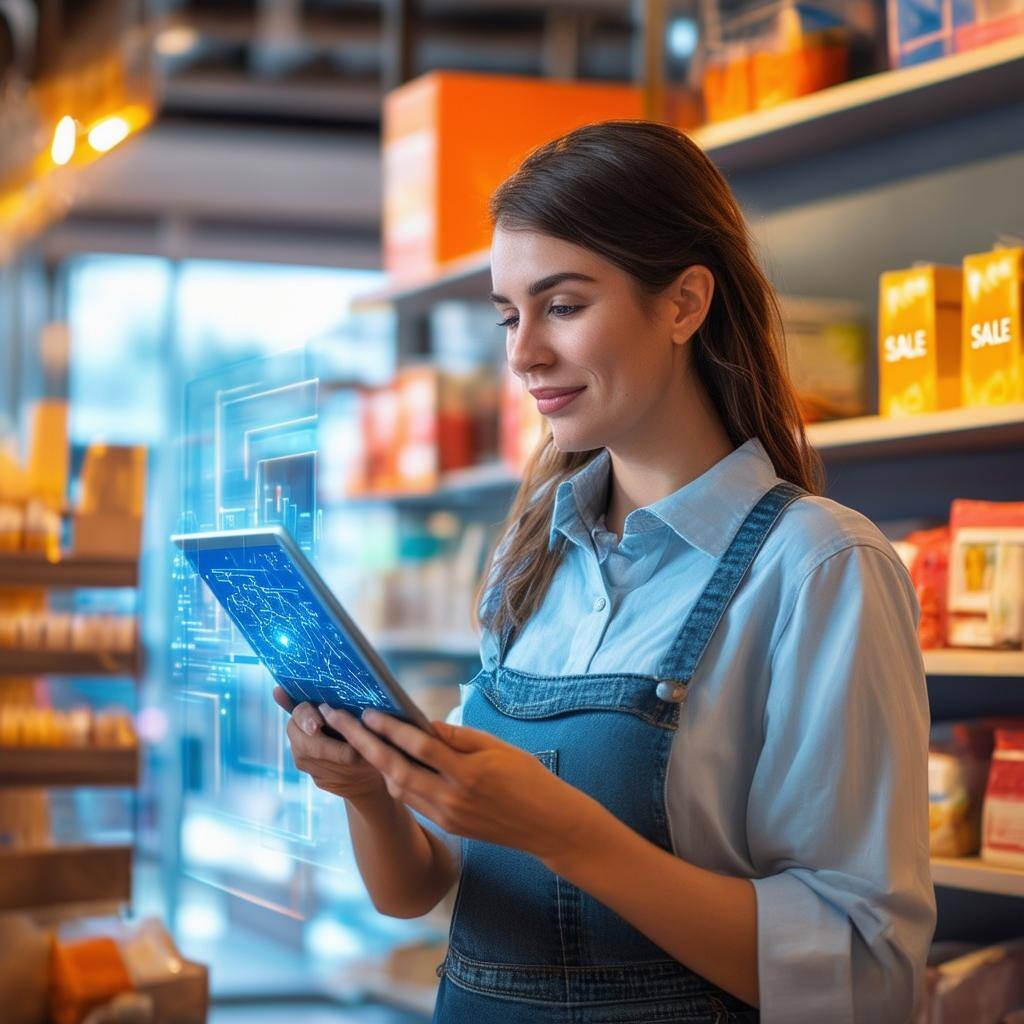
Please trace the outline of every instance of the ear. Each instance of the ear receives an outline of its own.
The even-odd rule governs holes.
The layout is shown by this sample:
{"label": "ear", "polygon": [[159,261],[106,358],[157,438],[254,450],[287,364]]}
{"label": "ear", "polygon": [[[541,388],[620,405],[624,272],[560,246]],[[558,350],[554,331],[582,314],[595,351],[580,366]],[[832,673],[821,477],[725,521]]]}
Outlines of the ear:
{"label": "ear", "polygon": [[713,274],[706,266],[695,264],[685,268],[667,288],[666,294],[671,303],[672,311],[672,339],[675,344],[686,344],[705,321],[713,297],[715,284]]}

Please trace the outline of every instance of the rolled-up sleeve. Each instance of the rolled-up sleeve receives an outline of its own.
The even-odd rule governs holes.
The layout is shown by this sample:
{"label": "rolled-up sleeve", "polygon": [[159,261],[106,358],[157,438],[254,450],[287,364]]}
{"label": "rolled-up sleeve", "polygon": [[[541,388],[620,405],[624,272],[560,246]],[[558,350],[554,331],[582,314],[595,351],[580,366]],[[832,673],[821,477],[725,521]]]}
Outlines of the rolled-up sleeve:
{"label": "rolled-up sleeve", "polygon": [[770,684],[763,723],[763,745],[756,764],[747,811],[747,830],[756,892],[760,1012],[762,1024],[906,1024],[922,988],[927,954],[935,926],[935,898],[930,875],[927,798],[928,698],[917,635],[918,605],[909,577],[893,553],[869,544],[853,544],[825,557],[804,576],[770,658]]}

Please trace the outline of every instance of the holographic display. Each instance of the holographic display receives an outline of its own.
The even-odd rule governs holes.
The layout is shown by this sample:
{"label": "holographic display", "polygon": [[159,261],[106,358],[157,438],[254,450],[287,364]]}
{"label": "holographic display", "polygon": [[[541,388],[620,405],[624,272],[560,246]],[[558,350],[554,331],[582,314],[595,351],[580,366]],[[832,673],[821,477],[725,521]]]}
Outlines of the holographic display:
{"label": "holographic display", "polygon": [[357,715],[364,707],[373,706],[389,712],[402,714],[381,688],[355,645],[344,635],[282,548],[275,544],[240,544],[226,547],[187,546],[184,553],[197,573],[201,576],[264,665],[294,700],[347,708]]}

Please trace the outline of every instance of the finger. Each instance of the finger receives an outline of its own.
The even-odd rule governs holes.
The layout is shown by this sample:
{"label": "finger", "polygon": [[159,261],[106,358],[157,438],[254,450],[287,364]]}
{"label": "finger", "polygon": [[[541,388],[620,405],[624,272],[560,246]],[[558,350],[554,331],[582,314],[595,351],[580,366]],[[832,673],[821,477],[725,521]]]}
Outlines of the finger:
{"label": "finger", "polygon": [[459,757],[443,742],[429,735],[419,728],[393,716],[367,708],[362,715],[362,722],[374,732],[385,737],[395,745],[420,761],[452,777],[456,777],[461,767]]}
{"label": "finger", "polygon": [[318,709],[308,702],[303,702],[295,706],[292,712],[292,717],[306,735],[313,736],[319,733],[324,721]]}
{"label": "finger", "polygon": [[273,690],[273,699],[281,708],[287,712],[291,713],[295,707],[295,703],[283,688],[276,684]]}
{"label": "finger", "polygon": [[293,757],[308,761],[315,761],[327,766],[351,767],[361,760],[361,755],[349,744],[326,736],[321,732],[314,735],[309,735],[302,731],[293,717],[289,722],[286,730],[293,749]]}
{"label": "finger", "polygon": [[328,722],[344,734],[346,738],[367,761],[381,772],[394,786],[426,796],[437,795],[439,791],[449,785],[440,775],[415,765],[400,751],[391,746],[359,722],[355,717],[341,709],[333,709],[322,705]]}
{"label": "finger", "polygon": [[465,753],[491,748],[496,745],[496,738],[489,733],[466,726],[459,726],[441,721],[435,721],[432,723],[443,741],[454,750]]}

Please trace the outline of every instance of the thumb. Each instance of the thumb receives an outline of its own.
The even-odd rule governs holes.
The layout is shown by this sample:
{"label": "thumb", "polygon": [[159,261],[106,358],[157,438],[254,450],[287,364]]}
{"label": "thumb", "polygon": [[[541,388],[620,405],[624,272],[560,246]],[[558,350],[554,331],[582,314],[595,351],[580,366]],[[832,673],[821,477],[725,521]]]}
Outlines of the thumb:
{"label": "thumb", "polygon": [[433,721],[433,725],[444,742],[454,749],[463,752],[470,752],[483,749],[493,744],[494,739],[489,733],[468,727],[451,724],[443,721]]}

